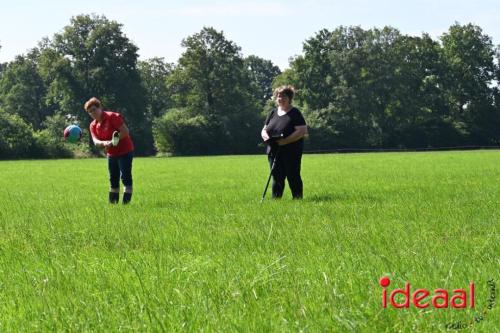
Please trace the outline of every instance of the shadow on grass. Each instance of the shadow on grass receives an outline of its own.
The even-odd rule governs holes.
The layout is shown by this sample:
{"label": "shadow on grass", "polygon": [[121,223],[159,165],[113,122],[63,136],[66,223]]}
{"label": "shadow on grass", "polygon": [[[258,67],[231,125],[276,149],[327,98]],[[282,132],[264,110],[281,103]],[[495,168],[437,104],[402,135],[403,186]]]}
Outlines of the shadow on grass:
{"label": "shadow on grass", "polygon": [[342,192],[344,193],[330,193],[314,194],[308,195],[304,197],[303,201],[308,202],[320,203],[333,202],[356,201],[361,201],[380,202],[382,201],[380,197],[371,195],[364,193],[361,195],[353,195],[352,193],[348,193]]}
{"label": "shadow on grass", "polygon": [[323,202],[344,201],[348,200],[350,199],[348,195],[344,193],[340,194],[332,194],[326,193],[328,194],[314,194],[307,196],[304,197],[303,201],[308,202],[314,202],[318,203]]}

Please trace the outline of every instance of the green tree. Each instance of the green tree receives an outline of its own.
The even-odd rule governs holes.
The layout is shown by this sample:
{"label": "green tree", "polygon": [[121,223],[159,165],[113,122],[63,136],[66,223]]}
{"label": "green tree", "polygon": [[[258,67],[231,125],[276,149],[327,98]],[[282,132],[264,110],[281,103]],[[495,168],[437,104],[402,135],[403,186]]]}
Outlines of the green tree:
{"label": "green tree", "polygon": [[198,33],[188,37],[182,41],[182,46],[186,48],[180,59],[178,65],[167,80],[169,89],[171,91],[174,107],[182,109],[191,117],[203,116],[214,131],[214,143],[210,153],[241,153],[255,151],[257,144],[258,132],[260,124],[258,115],[259,106],[258,102],[253,96],[253,89],[238,46],[224,37],[223,33],[211,28],[205,27]]}
{"label": "green tree", "polygon": [[0,79],[0,102],[5,112],[18,115],[26,122],[32,125],[33,129],[39,129],[42,122],[48,113],[48,109],[44,103],[44,98],[47,92],[47,87],[39,72],[38,59],[38,51],[34,49],[26,56],[17,56],[14,61],[8,63],[4,70]]}
{"label": "green tree", "polygon": [[24,121],[21,117],[15,114],[11,114],[0,109],[0,159],[16,159],[29,157],[33,140],[33,131],[30,125]]}
{"label": "green tree", "polygon": [[[302,107],[310,127],[310,148],[359,147],[414,147],[464,144],[472,128],[484,138],[493,138],[498,118],[494,110],[490,77],[492,72],[491,50],[478,33],[469,33],[473,38],[455,33],[455,38],[462,40],[444,45],[454,51],[451,46],[466,42],[467,47],[486,55],[482,61],[467,59],[467,66],[455,68],[450,63],[450,53],[425,34],[420,37],[403,36],[397,29],[389,28],[364,30],[359,27],[340,27],[332,31],[322,30],[304,43],[304,52],[291,61],[290,68],[275,79],[274,84],[292,83],[300,91],[296,102]],[[483,83],[467,90],[461,89],[463,83],[454,83],[461,80],[457,74],[472,68],[479,73],[488,73],[485,79],[475,80]],[[466,96],[465,91],[474,92],[476,110],[467,117],[467,113],[460,115],[455,109],[460,96]],[[466,108],[472,107],[475,102],[466,100],[464,104]],[[455,57],[464,53],[454,50]]]}
{"label": "green tree", "polygon": [[82,109],[85,101],[92,96],[100,98],[106,108],[120,112],[124,115],[139,154],[148,154],[152,152],[153,148],[151,120],[147,113],[146,93],[141,83],[141,79],[137,65],[138,60],[137,47],[122,33],[122,25],[114,21],[110,21],[103,16],[89,15],[81,15],[72,18],[70,24],[63,29],[61,33],[55,34],[52,41],[42,50],[42,61],[44,77],[51,82],[49,89],[48,100],[58,105],[59,112],[70,115],[77,115],[84,125],[88,125],[90,120],[84,113]]}
{"label": "green tree", "polygon": [[328,106],[334,97],[332,88],[335,84],[331,75],[334,74],[329,57],[332,50],[331,40],[333,33],[326,29],[322,29],[313,37],[306,40],[303,45],[303,55],[296,56],[290,63],[290,69],[284,72],[275,79],[273,86],[285,84],[292,84],[301,92],[300,97],[295,102],[307,109],[316,110]]}
{"label": "green tree", "polygon": [[385,135],[383,145],[393,147],[420,147],[452,145],[460,141],[460,133],[453,122],[443,89],[447,81],[447,71],[439,43],[431,39],[429,35],[424,34],[420,37],[400,36],[391,47],[390,53],[386,57],[391,59],[392,84],[388,85],[387,98],[384,102],[383,113],[379,116]]}
{"label": "green tree", "polygon": [[332,31],[322,30],[304,43],[304,54],[295,58],[291,63],[291,70],[295,73],[286,73],[300,93],[297,102],[302,106],[311,128],[310,134],[312,146],[324,148],[341,147],[379,146],[383,144],[385,135],[383,122],[385,106],[390,96],[390,91],[394,83],[394,65],[390,50],[400,35],[397,30],[389,27],[382,29],[364,30],[359,27],[340,27]]}
{"label": "green tree", "polygon": [[456,23],[449,28],[448,32],[441,36],[443,47],[444,56],[449,69],[449,80],[445,88],[448,100],[454,119],[463,126],[463,130],[468,136],[468,142],[472,144],[488,144],[496,141],[500,130],[499,111],[494,105],[494,91],[491,87],[499,67],[494,62],[495,51],[491,38],[483,33],[480,27],[472,24],[462,25]]}
{"label": "green tree", "polygon": [[244,59],[244,65],[249,72],[249,76],[254,93],[253,94],[254,98],[259,101],[262,108],[272,97],[272,85],[273,81],[281,72],[278,66],[275,66],[271,61],[263,59],[254,55],[250,55]]}
{"label": "green tree", "polygon": [[167,79],[174,67],[174,64],[166,63],[163,58],[153,58],[145,61],[139,61],[138,67],[144,89],[146,91],[148,115],[153,119],[162,115],[172,105],[170,93],[167,86]]}

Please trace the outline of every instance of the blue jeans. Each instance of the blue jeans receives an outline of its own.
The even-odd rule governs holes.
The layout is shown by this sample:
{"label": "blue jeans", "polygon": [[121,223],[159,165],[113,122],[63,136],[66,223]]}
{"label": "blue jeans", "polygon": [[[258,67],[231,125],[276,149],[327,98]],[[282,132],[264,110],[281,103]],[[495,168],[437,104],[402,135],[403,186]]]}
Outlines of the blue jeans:
{"label": "blue jeans", "polygon": [[121,177],[124,186],[128,187],[132,187],[133,182],[132,177],[132,171],[133,151],[124,155],[113,157],[108,156],[108,165],[110,185],[113,189],[119,188],[120,178]]}

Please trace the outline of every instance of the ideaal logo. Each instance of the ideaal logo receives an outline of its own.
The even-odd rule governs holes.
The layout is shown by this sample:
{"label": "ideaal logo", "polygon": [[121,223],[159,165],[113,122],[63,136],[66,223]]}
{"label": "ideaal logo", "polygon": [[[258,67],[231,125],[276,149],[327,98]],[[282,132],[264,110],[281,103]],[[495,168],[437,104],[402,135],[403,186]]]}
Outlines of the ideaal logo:
{"label": "ideaal logo", "polygon": [[[391,306],[398,309],[403,308],[409,308],[411,303],[417,308],[427,308],[431,306],[437,309],[441,309],[450,307],[456,309],[475,308],[475,286],[474,282],[469,282],[468,288],[454,289],[450,292],[444,289],[440,288],[435,289],[433,293],[426,289],[422,288],[417,289],[412,292],[411,284],[406,281],[404,289],[398,288],[388,292],[387,288],[391,282],[388,277],[383,277],[378,281],[382,288],[382,307],[385,308]],[[489,292],[486,309],[482,310],[470,320],[463,322],[461,321],[445,324],[446,329],[455,330],[466,329],[485,320],[488,313],[494,308],[496,300],[496,285],[494,279],[487,280]],[[396,298],[400,294],[403,298],[402,303],[396,302]]]}
{"label": "ideaal logo", "polygon": [[[430,306],[438,309],[451,307],[456,309],[469,307],[474,309],[475,303],[475,287],[474,282],[470,282],[468,289],[453,289],[451,293],[446,290],[441,288],[435,289],[430,302],[427,297],[432,294],[429,290],[422,288],[417,289],[411,293],[411,286],[409,282],[406,282],[404,289],[394,289],[388,294],[387,288],[391,282],[388,277],[382,277],[379,282],[383,289],[382,292],[382,304],[383,308],[387,308],[389,299],[390,305],[395,308],[409,308],[411,303],[418,308],[426,308]],[[397,303],[395,299],[397,295],[402,295],[404,299],[403,303]]]}

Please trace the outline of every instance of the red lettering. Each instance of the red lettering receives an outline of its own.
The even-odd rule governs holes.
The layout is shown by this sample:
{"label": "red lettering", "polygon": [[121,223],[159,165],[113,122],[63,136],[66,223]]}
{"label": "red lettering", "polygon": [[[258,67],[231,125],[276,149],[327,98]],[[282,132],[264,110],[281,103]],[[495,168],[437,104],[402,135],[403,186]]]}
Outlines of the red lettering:
{"label": "red lettering", "polygon": [[[434,292],[437,294],[432,297],[432,303],[435,308],[447,308],[448,306],[448,293],[446,290],[442,289],[436,289]],[[442,299],[443,301],[443,303],[439,304],[437,301],[438,299]],[[440,295],[438,294],[436,293],[440,293]]]}
{"label": "red lettering", "polygon": [[[394,308],[402,308],[404,307],[409,308],[410,294],[410,285],[407,281],[405,284],[405,289],[396,289],[391,292],[390,297],[390,301]],[[394,299],[396,294],[400,294],[404,295],[405,298],[403,303],[401,304],[396,303]]]}
{"label": "red lettering", "polygon": [[382,298],[382,305],[385,309],[387,306],[387,290],[384,288],[387,287],[390,285],[390,279],[387,277],[382,277],[381,279],[380,277],[379,284],[383,287]]}
{"label": "red lettering", "polygon": [[[391,305],[395,308],[410,308],[410,300],[415,307],[422,309],[427,308],[432,304],[432,306],[438,309],[451,307],[456,309],[467,308],[467,299],[469,300],[470,308],[475,308],[475,287],[474,282],[469,282],[469,295],[467,298],[467,293],[465,289],[453,289],[453,296],[449,300],[449,293],[447,290],[440,288],[434,290],[434,294],[431,299],[430,302],[425,300],[431,293],[426,289],[421,288],[416,290],[410,295],[411,284],[406,281],[404,289],[395,289],[391,292],[386,289],[390,283],[389,277],[383,277],[378,281],[382,287],[382,307],[387,309],[387,297],[389,292],[389,300]],[[400,295],[398,299],[399,303],[395,299]],[[401,297],[404,300],[401,302]]]}
{"label": "red lettering", "polygon": [[382,304],[383,308],[387,308],[387,291],[384,287],[382,293]]}
{"label": "red lettering", "polygon": [[[429,302],[421,304],[418,302],[429,296],[429,291],[425,289],[418,289],[413,293],[412,298],[413,296],[413,304],[418,308],[426,308],[429,306]],[[419,297],[419,294],[423,294],[421,295]]]}
{"label": "red lettering", "polygon": [[469,287],[470,295],[469,293],[470,301],[470,307],[473,308],[475,307],[475,287],[474,282],[470,282]]}
{"label": "red lettering", "polygon": [[[466,308],[467,303],[466,298],[466,293],[464,289],[455,289],[452,291],[458,295],[454,295],[451,299],[451,306],[454,308]],[[456,300],[461,300],[461,302],[457,304]]]}

